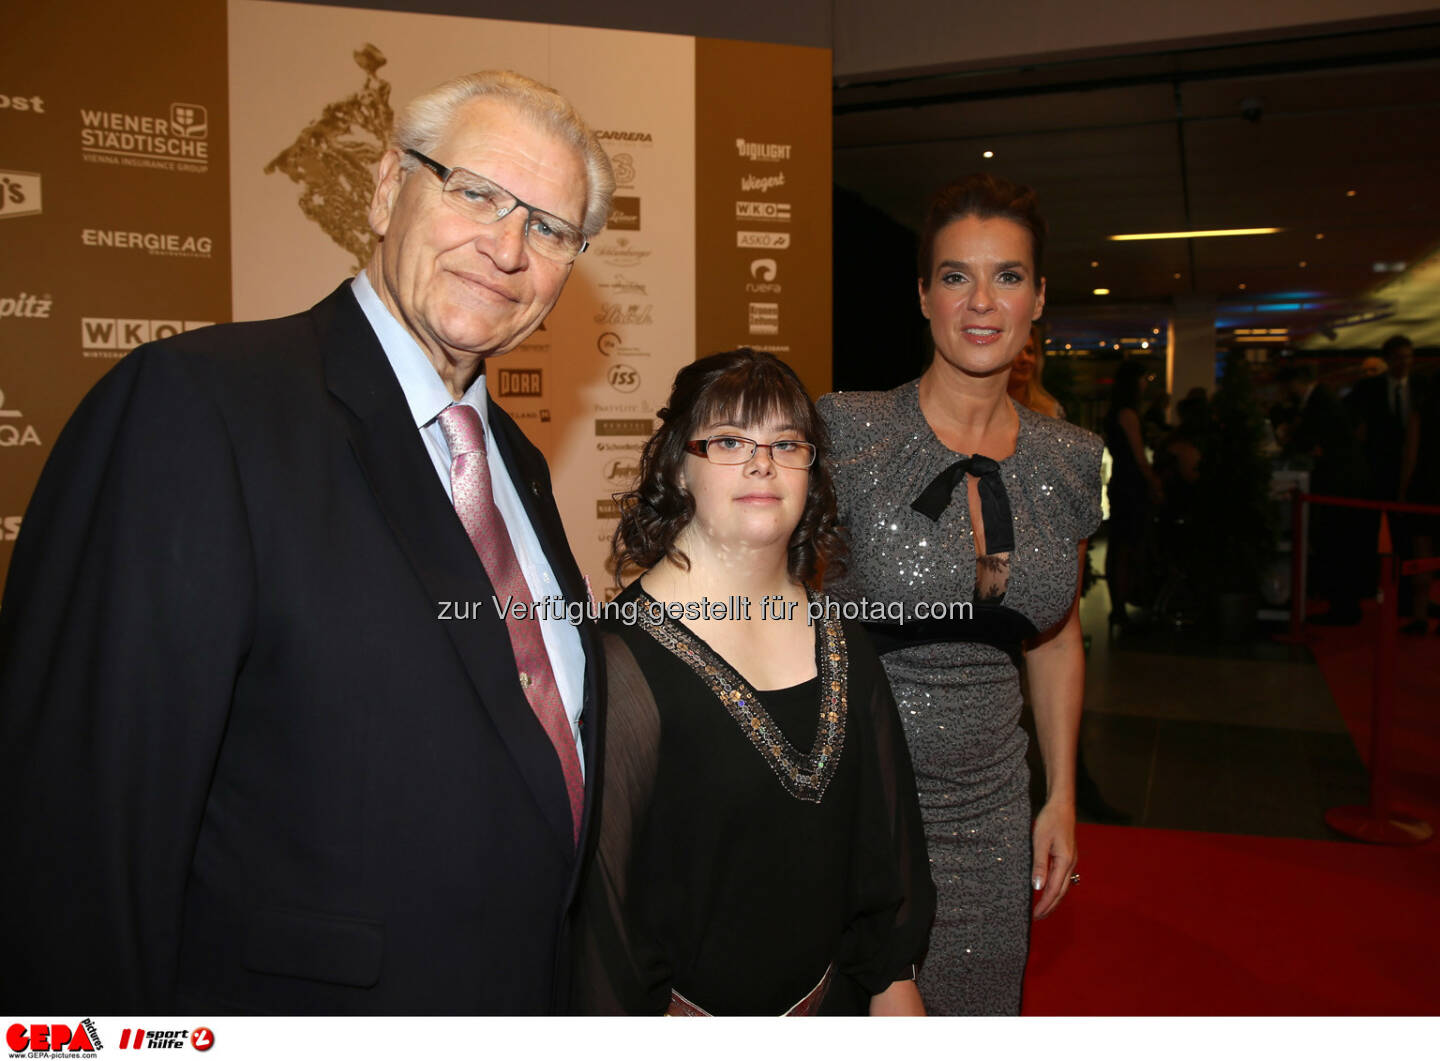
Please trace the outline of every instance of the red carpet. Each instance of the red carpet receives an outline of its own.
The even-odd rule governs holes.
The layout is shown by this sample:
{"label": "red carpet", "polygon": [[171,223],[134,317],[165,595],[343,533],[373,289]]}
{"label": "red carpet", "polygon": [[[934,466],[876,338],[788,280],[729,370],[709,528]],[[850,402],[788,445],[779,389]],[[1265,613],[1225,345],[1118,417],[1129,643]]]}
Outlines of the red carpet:
{"label": "red carpet", "polygon": [[[1440,830],[1440,637],[1432,634],[1421,637],[1398,637],[1395,718],[1392,724],[1392,785],[1395,809],[1426,819]],[[1374,651],[1378,615],[1374,605],[1366,604],[1364,621],[1359,627],[1306,627],[1315,640],[1309,645],[1363,759],[1368,763],[1370,753]],[[1426,847],[1440,847],[1434,839]]]}
{"label": "red carpet", "polygon": [[1440,891],[1440,859],[1426,853],[1353,844],[1082,825],[1079,834],[1082,883],[1072,890],[1056,915],[1034,925],[1023,1012],[1030,1015],[1440,1015],[1440,919],[1435,908]]}
{"label": "red carpet", "polygon": [[[1440,838],[1410,849],[1375,847],[1342,840],[1328,842],[1082,825],[1079,834],[1082,880],[1051,919],[1034,925],[1023,1012],[1032,1015],[1436,1015],[1440,1008]],[[1433,635],[1399,642],[1393,760],[1394,807],[1440,826],[1440,637]],[[1370,605],[1361,627],[1313,628],[1312,650],[1363,759],[1369,760],[1375,611]]]}

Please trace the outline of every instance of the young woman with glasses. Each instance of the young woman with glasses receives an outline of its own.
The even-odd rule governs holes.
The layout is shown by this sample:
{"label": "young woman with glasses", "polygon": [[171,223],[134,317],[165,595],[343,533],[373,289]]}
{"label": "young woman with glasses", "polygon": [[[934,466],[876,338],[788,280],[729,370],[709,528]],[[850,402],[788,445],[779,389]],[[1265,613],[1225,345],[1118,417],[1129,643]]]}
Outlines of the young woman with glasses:
{"label": "young woman with glasses", "polygon": [[922,1013],[913,978],[933,913],[933,893],[908,755],[885,677],[863,632],[809,586],[842,559],[823,426],[794,371],[771,355],[743,349],[700,359],[678,374],[658,431],[644,447],[638,485],[624,496],[613,548],[617,571],[638,567],[645,572],[612,602],[604,629],[609,696],[599,848],[583,893],[575,987],[583,1012],[680,1015]]}

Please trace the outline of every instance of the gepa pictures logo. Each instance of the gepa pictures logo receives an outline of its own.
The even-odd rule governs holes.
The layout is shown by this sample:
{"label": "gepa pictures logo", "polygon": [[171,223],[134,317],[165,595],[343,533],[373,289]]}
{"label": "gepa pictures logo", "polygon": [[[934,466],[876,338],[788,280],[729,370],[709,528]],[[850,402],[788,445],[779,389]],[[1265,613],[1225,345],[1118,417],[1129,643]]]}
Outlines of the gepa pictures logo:
{"label": "gepa pictures logo", "polygon": [[72,1026],[61,1023],[12,1024],[7,1028],[6,1041],[12,1057],[22,1057],[31,1054],[53,1053],[68,1057],[85,1056],[93,1057],[103,1045],[93,1020],[87,1018]]}

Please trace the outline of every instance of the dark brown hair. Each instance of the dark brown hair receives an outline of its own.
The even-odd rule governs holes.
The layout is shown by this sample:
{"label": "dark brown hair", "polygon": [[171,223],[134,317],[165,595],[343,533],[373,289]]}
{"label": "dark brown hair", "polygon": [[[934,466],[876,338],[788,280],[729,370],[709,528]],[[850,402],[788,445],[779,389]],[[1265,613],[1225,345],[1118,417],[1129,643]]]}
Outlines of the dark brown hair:
{"label": "dark brown hair", "polygon": [[829,575],[842,570],[845,547],[837,526],[835,494],[827,463],[830,446],[826,428],[799,378],[787,364],[770,354],[743,348],[704,357],[679,370],[666,406],[657,413],[663,424],[644,446],[637,486],[618,496],[621,514],[610,549],[618,583],[627,567],[652,568],[668,555],[688,569],[689,559],[673,544],[695,514],[694,498],[679,485],[679,473],[686,457],[685,444],[697,437],[707,424],[726,421],[747,428],[773,418],[795,426],[816,449],[816,459],[810,470],[805,507],[788,545],[788,573],[799,582],[809,582],[821,571]]}
{"label": "dark brown hair", "polygon": [[1388,358],[1399,353],[1406,348],[1413,349],[1413,345],[1409,337],[1403,334],[1396,334],[1389,337],[1382,346],[1382,355]]}
{"label": "dark brown hair", "polygon": [[918,277],[928,291],[934,260],[934,245],[940,231],[953,221],[972,216],[982,219],[1005,218],[1025,228],[1031,237],[1032,261],[1036,284],[1043,275],[1043,254],[1048,227],[1039,213],[1035,194],[1030,188],[987,173],[978,173],[953,181],[936,193],[932,199],[919,238]]}

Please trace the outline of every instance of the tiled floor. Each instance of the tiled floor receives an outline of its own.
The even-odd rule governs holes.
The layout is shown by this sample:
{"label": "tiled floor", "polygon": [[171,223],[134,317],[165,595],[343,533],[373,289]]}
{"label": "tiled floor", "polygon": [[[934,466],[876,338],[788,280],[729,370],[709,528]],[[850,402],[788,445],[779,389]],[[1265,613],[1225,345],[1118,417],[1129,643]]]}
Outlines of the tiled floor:
{"label": "tiled floor", "polygon": [[[1265,634],[1241,646],[1219,646],[1195,631],[1110,634],[1105,625],[1110,606],[1106,584],[1100,580],[1081,602],[1081,620],[1089,639],[1085,710],[1081,739],[1084,764],[1108,803],[1138,826],[1317,839],[1340,839],[1324,825],[1323,813],[1329,806],[1367,802],[1367,774],[1310,652],[1278,645]],[[1033,793],[1044,793],[1032,740]],[[1104,821],[1087,811],[1082,799],[1081,821]],[[1103,570],[1102,542],[1095,563]]]}

